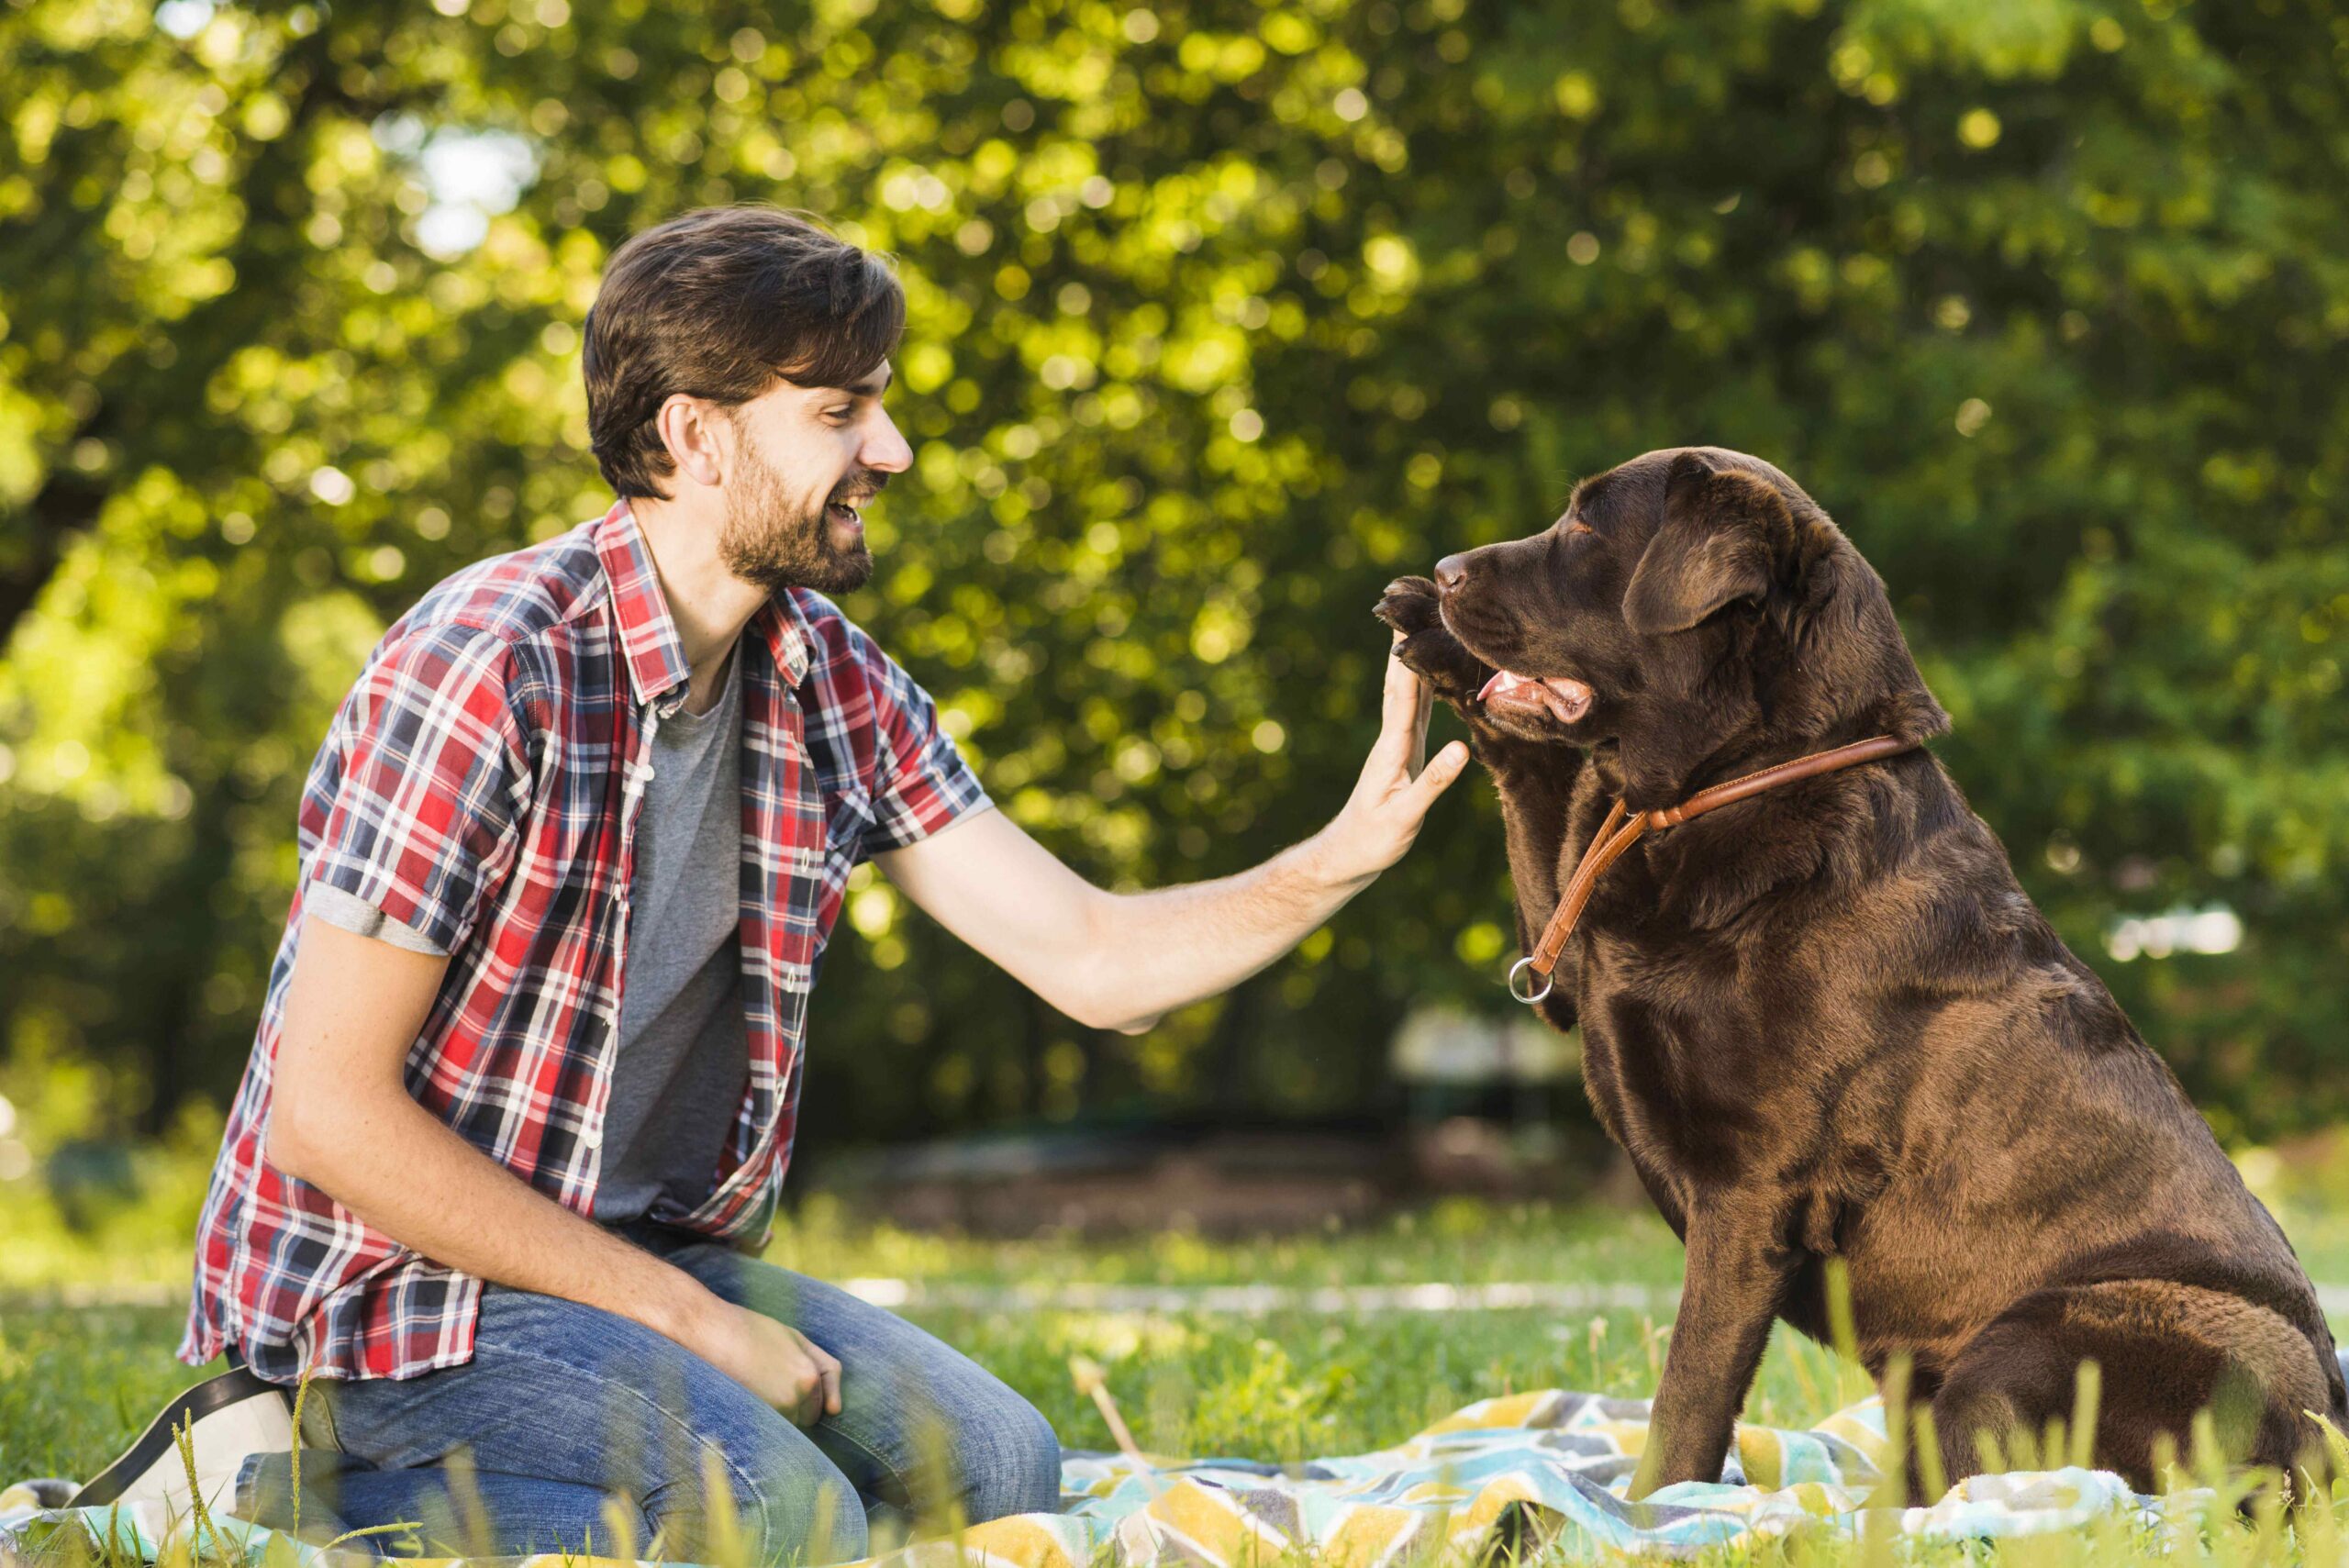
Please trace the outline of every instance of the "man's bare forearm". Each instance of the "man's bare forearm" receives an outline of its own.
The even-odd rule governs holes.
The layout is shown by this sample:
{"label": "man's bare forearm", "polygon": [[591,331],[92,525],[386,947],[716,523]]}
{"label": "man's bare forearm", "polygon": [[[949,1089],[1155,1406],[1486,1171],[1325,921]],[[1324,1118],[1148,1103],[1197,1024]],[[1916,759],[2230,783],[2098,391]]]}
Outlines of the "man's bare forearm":
{"label": "man's bare forearm", "polygon": [[1097,999],[1093,1014],[1119,1020],[1112,1027],[1135,1033],[1168,1011],[1223,992],[1274,962],[1324,922],[1375,877],[1340,874],[1318,835],[1247,871],[1217,880],[1134,894],[1102,894],[1095,906],[1087,989]]}
{"label": "man's bare forearm", "polygon": [[1251,870],[1218,880],[1146,893],[1113,894],[1093,887],[998,811],[969,812],[953,828],[875,857],[886,875],[911,901],[1055,1006],[1086,1025],[1139,1033],[1164,1012],[1222,992],[1267,966],[1310,933],[1408,849],[1431,805],[1468,760],[1465,746],[1453,741],[1422,769],[1417,765],[1427,715],[1418,677],[1390,658],[1386,672],[1381,733],[1347,802],[1319,833]]}
{"label": "man's bare forearm", "polygon": [[528,1185],[399,1091],[352,1094],[308,1112],[300,1129],[273,1129],[270,1159],[320,1189],[377,1229],[437,1262],[497,1284],[601,1307],[688,1345],[716,1297],[685,1272],[618,1238]]}

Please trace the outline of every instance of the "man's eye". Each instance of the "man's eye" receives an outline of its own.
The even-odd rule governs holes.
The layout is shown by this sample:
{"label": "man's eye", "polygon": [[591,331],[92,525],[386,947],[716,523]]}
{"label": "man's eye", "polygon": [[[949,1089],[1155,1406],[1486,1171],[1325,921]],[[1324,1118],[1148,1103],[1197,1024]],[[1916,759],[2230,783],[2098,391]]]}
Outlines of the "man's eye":
{"label": "man's eye", "polygon": [[824,417],[836,422],[845,422],[853,411],[852,407],[843,406],[824,410]]}

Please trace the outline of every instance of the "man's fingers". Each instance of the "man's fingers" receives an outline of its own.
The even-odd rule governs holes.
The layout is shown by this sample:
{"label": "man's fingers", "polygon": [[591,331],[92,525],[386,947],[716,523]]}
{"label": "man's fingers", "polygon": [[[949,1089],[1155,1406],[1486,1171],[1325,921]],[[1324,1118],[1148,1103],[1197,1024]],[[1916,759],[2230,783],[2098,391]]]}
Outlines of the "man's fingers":
{"label": "man's fingers", "polygon": [[801,1342],[817,1373],[816,1383],[809,1390],[809,1398],[815,1408],[810,1418],[827,1414],[837,1415],[841,1410],[841,1362],[819,1346],[801,1336]]}
{"label": "man's fingers", "polygon": [[[1420,677],[1403,664],[1391,650],[1386,664],[1382,702],[1380,746],[1393,748],[1393,754],[1408,773],[1418,773],[1424,754],[1425,731],[1431,710],[1431,694]],[[1393,639],[1397,646],[1403,640],[1400,632]]]}
{"label": "man's fingers", "polygon": [[1413,683],[1415,691],[1415,710],[1410,732],[1411,740],[1408,759],[1408,772],[1414,777],[1420,773],[1425,764],[1427,737],[1432,712],[1433,695],[1432,689],[1426,680],[1415,674]]}
{"label": "man's fingers", "polygon": [[1439,795],[1457,779],[1467,764],[1470,755],[1467,745],[1456,740],[1447,744],[1428,764],[1409,786],[1417,808],[1423,814]]}
{"label": "man's fingers", "polygon": [[801,1388],[795,1403],[788,1414],[793,1424],[804,1428],[811,1427],[828,1414],[837,1414],[837,1370],[816,1362],[811,1369],[811,1374]]}

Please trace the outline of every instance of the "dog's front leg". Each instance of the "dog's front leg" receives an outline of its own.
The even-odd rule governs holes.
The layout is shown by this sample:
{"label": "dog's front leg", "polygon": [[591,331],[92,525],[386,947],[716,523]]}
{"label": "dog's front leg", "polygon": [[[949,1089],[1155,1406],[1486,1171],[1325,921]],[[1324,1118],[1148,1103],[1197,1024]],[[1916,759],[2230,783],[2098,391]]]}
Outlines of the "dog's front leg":
{"label": "dog's front leg", "polygon": [[1700,1195],[1689,1207],[1685,1290],[1651,1417],[1648,1437],[1629,1496],[1635,1499],[1677,1481],[1720,1481],[1735,1427],[1795,1262],[1795,1255],[1783,1245],[1780,1219],[1766,1204],[1729,1202]]}

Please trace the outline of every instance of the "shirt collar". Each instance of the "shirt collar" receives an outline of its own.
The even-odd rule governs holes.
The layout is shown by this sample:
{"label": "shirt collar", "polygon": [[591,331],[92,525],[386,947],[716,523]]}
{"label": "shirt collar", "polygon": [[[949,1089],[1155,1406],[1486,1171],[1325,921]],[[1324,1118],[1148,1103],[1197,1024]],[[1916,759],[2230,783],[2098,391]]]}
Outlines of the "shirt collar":
{"label": "shirt collar", "polygon": [[772,596],[751,621],[766,639],[776,667],[784,672],[787,684],[796,687],[805,679],[812,661],[813,634],[799,601],[799,589],[786,589]]}
{"label": "shirt collar", "polygon": [[[679,634],[662,591],[655,565],[627,498],[620,498],[594,528],[594,544],[608,583],[634,702],[640,706],[656,704],[665,716],[682,700],[691,674]],[[795,594],[788,590],[776,594],[755,614],[751,624],[764,637],[775,665],[795,687],[805,678],[810,663],[811,634]]]}

